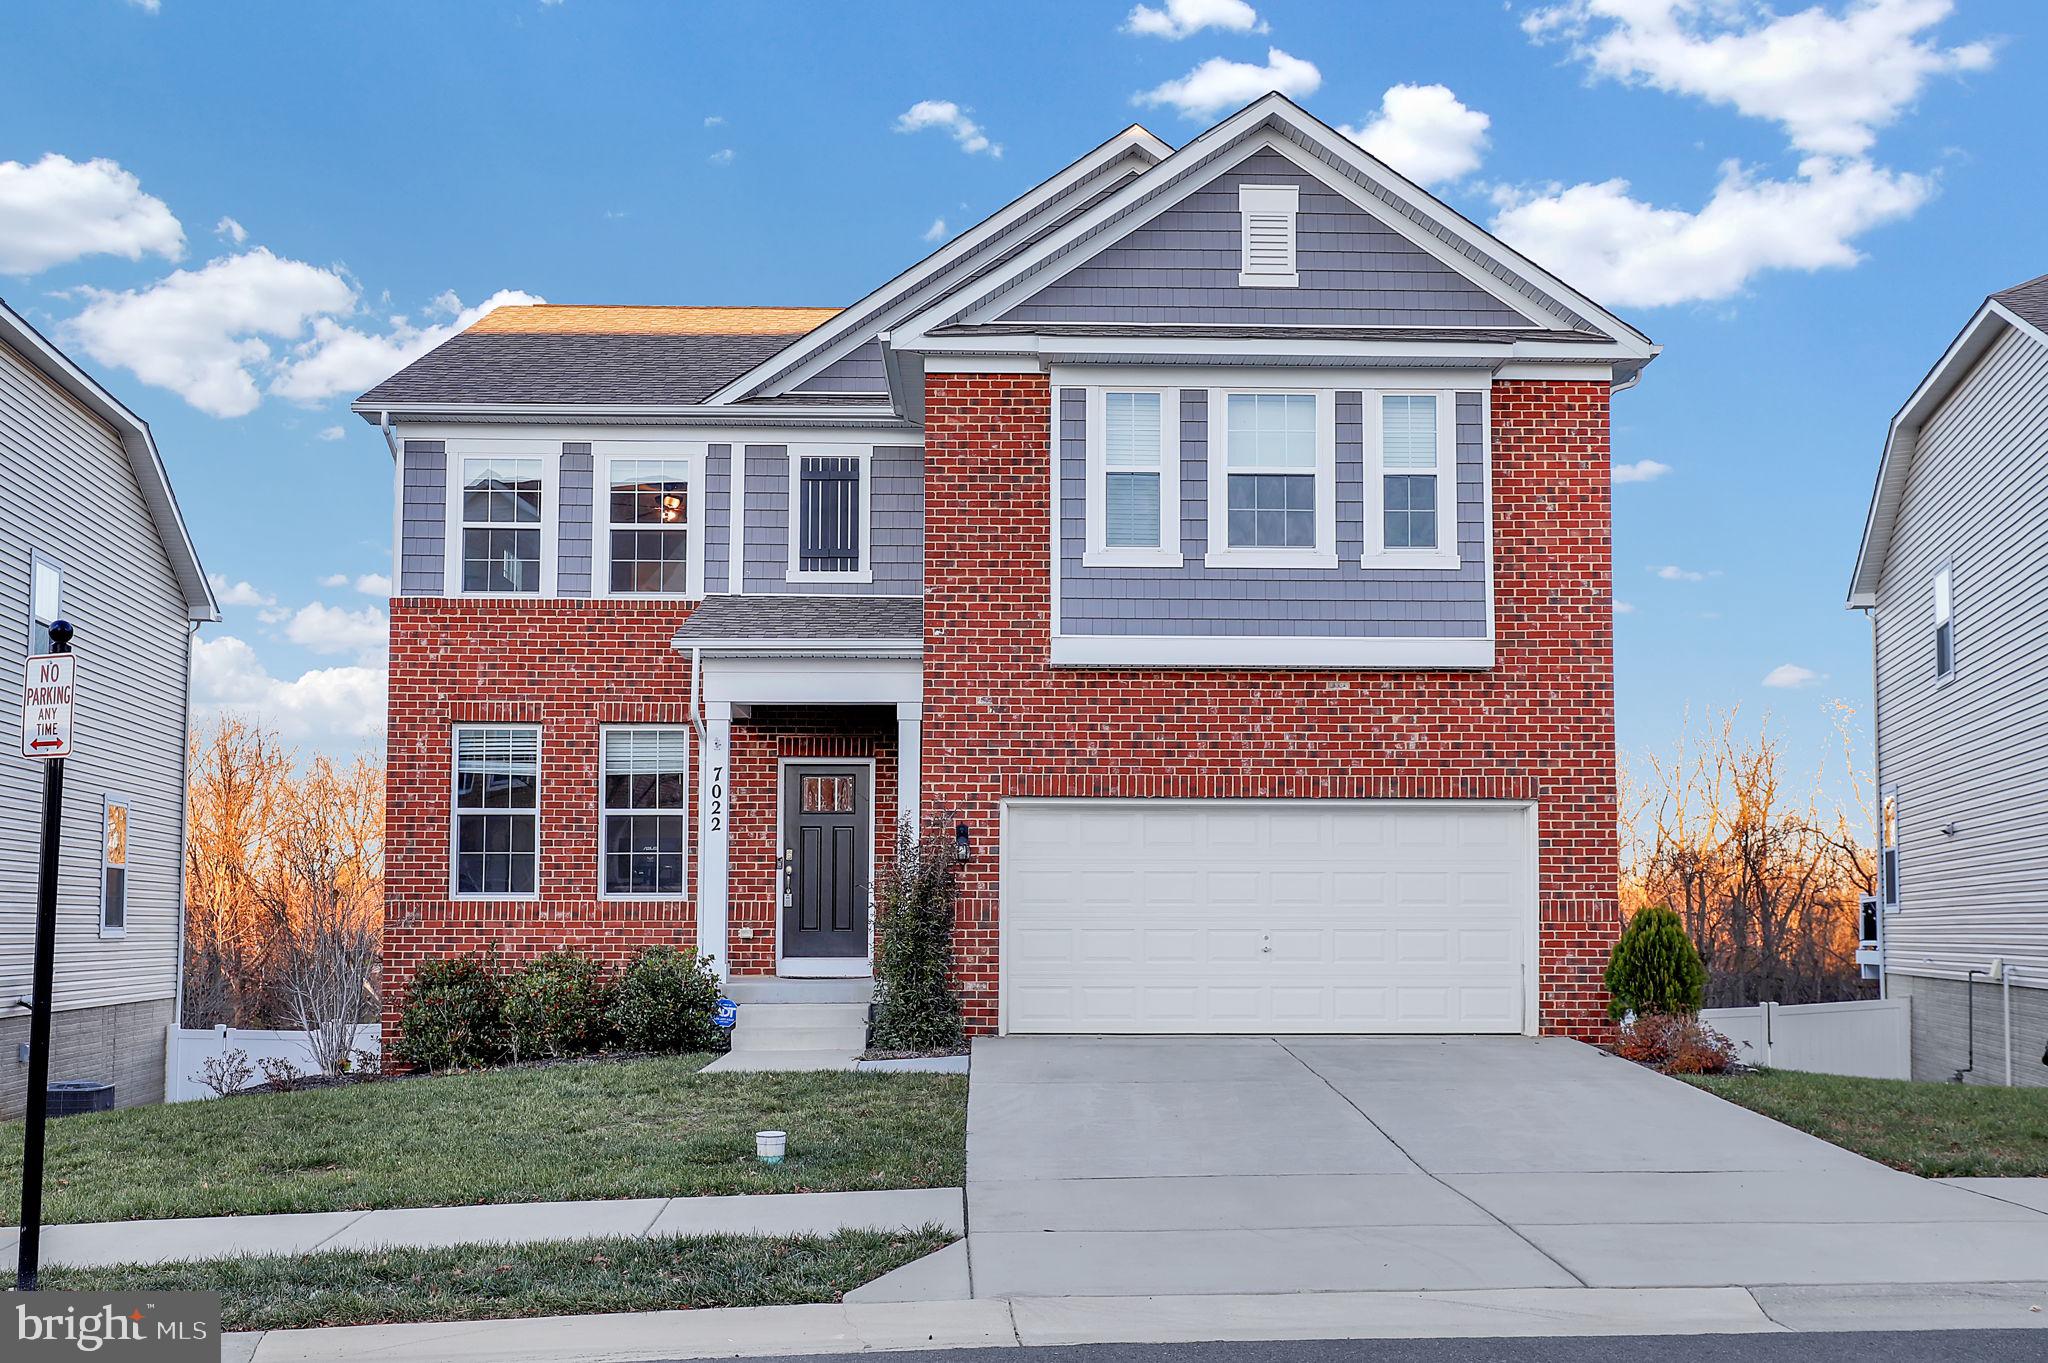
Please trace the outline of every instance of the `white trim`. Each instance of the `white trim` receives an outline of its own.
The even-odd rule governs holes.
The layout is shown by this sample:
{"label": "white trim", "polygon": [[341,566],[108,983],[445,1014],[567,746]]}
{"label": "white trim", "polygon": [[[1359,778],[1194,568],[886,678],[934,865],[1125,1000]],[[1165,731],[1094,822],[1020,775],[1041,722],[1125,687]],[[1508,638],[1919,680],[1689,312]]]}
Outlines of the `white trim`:
{"label": "white trim", "polygon": [[[1362,395],[1364,506],[1363,547],[1359,566],[1371,570],[1455,570],[1462,565],[1457,545],[1458,521],[1457,393],[1453,390],[1383,388],[1366,390]],[[1384,544],[1385,478],[1389,471],[1384,466],[1384,399],[1389,396],[1429,396],[1435,400],[1437,414],[1435,462],[1437,545],[1427,549],[1389,548]],[[1396,470],[1400,473],[1416,473],[1422,470]]]}
{"label": "white trim", "polygon": [[[1262,376],[1254,372],[1247,375],[1251,382],[1208,389],[1205,418],[1208,486],[1207,531],[1204,565],[1211,569],[1272,568],[1309,571],[1337,569],[1336,534],[1335,420],[1336,390],[1327,388],[1290,388],[1256,382]],[[1312,473],[1315,481],[1316,545],[1312,548],[1234,547],[1228,545],[1228,477],[1232,471],[1229,465],[1227,400],[1232,396],[1276,395],[1310,396],[1316,401],[1316,466]],[[1302,471],[1247,470],[1243,472],[1283,472],[1299,476]]]}
{"label": "white trim", "polygon": [[730,977],[729,904],[729,845],[732,816],[731,765],[732,704],[707,700],[702,704],[704,729],[700,758],[696,876],[697,954],[711,956],[721,981]]}
{"label": "white trim", "polygon": [[[558,594],[557,564],[559,543],[561,443],[526,440],[491,443],[505,448],[478,449],[472,441],[445,441],[447,479],[444,538],[444,595],[453,598],[520,600],[548,599]],[[530,592],[489,592],[464,590],[464,464],[469,459],[527,459],[539,461],[541,468],[541,515],[536,527],[541,535],[538,590]],[[488,528],[479,523],[479,528],[527,529],[515,522]]]}
{"label": "white trim", "polygon": [[746,463],[745,446],[739,443],[715,442],[724,444],[728,452],[728,547],[726,591],[730,594],[744,594]]}
{"label": "white trim", "polygon": [[1341,391],[1401,388],[1429,389],[1456,388],[1472,391],[1485,387],[1490,379],[1490,365],[1460,367],[1414,363],[1393,367],[1304,365],[1296,363],[1246,364],[1241,346],[1231,367],[1178,364],[1141,364],[1115,361],[1097,362],[1084,358],[1065,358],[1050,368],[1051,387],[1099,387],[1115,389],[1210,389],[1226,383],[1234,391]]}
{"label": "white trim", "polygon": [[[1522,1035],[1537,1036],[1540,1031],[1542,933],[1541,910],[1540,845],[1540,801],[1489,799],[1407,800],[1399,799],[1172,799],[1145,797],[1012,797],[1001,799],[998,808],[999,850],[1009,848],[1009,816],[1013,806],[1085,808],[1191,806],[1199,808],[1234,807],[1264,809],[1279,806],[1334,806],[1435,809],[1447,807],[1520,809],[1525,811],[1526,903],[1523,920],[1526,934],[1522,975],[1523,995]],[[997,1006],[998,1036],[1009,1036],[1010,990],[1006,988],[1006,967],[1010,959],[1011,916],[1000,909],[1008,902],[1012,859],[1004,854],[999,861],[998,881]]]}
{"label": "white trim", "polygon": [[[449,724],[448,758],[447,865],[448,898],[452,901],[477,902],[531,902],[541,899],[542,873],[546,855],[541,824],[544,804],[545,732],[542,724],[527,722],[507,722],[464,721]],[[524,814],[529,811],[517,810],[495,811],[478,807],[465,811],[458,804],[460,773],[459,735],[472,730],[530,730],[535,736],[535,802],[530,814],[534,824],[534,889],[531,893],[495,892],[462,892],[459,888],[459,822],[463,813],[488,814],[496,812]]]}
{"label": "white trim", "polygon": [[[785,451],[787,482],[786,524],[787,536],[785,581],[792,584],[829,583],[871,584],[873,579],[871,558],[873,517],[871,494],[871,472],[874,450],[872,444],[850,449],[832,444],[790,444]],[[800,568],[801,465],[805,458],[851,458],[857,460],[859,511],[859,568],[851,571],[807,571]]]}
{"label": "white trim", "polygon": [[927,361],[925,369],[928,374],[982,373],[1031,374],[1040,372],[1044,366],[1034,357],[1014,356],[981,356],[977,355],[955,356],[940,355]]}
{"label": "white trim", "polygon": [[[103,940],[118,940],[127,937],[127,926],[133,897],[130,891],[130,871],[134,863],[133,848],[134,841],[133,802],[130,796],[113,792],[105,792],[102,801],[101,856],[99,866],[98,909],[98,937]],[[123,873],[122,924],[119,928],[109,928],[107,920],[107,873],[116,868],[108,862],[108,837],[111,821],[111,812],[116,806],[124,811],[124,860],[119,868]]]}
{"label": "white trim", "polygon": [[1495,666],[1495,643],[1491,637],[1348,637],[1267,635],[1190,636],[1138,635],[1054,635],[1050,642],[1050,664],[1055,667],[1142,667],[1187,668],[1214,667],[1235,669],[1482,670]]}
{"label": "white trim", "polygon": [[922,817],[922,703],[902,702],[895,706],[897,725],[897,825],[899,836],[906,832],[916,836]]}
{"label": "white trim", "polygon": [[[597,817],[595,857],[597,898],[604,902],[668,902],[685,903],[689,901],[689,870],[695,846],[690,811],[696,784],[691,768],[696,756],[690,724],[617,722],[599,724],[596,772],[596,811]],[[679,811],[610,810],[605,801],[606,747],[609,735],[617,731],[679,730],[684,734],[685,754],[682,774],[685,783],[683,808]],[[613,893],[606,890],[607,820],[614,813],[629,816],[643,814],[666,817],[680,817],[687,831],[683,854],[684,871],[682,888],[676,892]]]}
{"label": "white trim", "polygon": [[[876,758],[782,757],[777,762],[775,798],[776,818],[777,882],[774,897],[775,914],[773,928],[777,977],[805,978],[860,978],[873,974],[875,918],[874,885],[877,865],[875,808],[877,784],[877,762]],[[870,869],[867,878],[867,951],[863,957],[784,957],[782,947],[785,884],[784,876],[793,876],[794,865],[784,869],[781,857],[790,850],[785,837],[786,783],[790,767],[864,766],[867,770],[866,819]]]}
{"label": "white trim", "polygon": [[[1954,604],[1955,588],[1953,563],[1945,556],[1939,563],[1930,582],[1932,601],[1930,640],[1934,653],[1936,685],[1943,686],[1955,681],[1959,659]],[[1940,635],[1945,624],[1948,631],[1949,656],[1947,669],[1941,668]],[[1948,598],[1945,616],[1942,608],[1944,595]]]}
{"label": "white trim", "polygon": [[1062,565],[1064,550],[1062,516],[1062,458],[1060,421],[1062,394],[1057,374],[1049,375],[1047,463],[1049,536],[1048,551],[1050,595],[1049,610],[1050,631],[1053,636],[1060,634],[1062,617]]}
{"label": "white trim", "polygon": [[703,654],[702,693],[707,704],[840,705],[896,705],[923,702],[923,672],[918,656],[781,655],[723,658],[706,649]]}
{"label": "white trim", "polygon": [[[1082,561],[1085,566],[1182,567],[1180,483],[1181,436],[1179,389],[1155,386],[1114,385],[1085,389],[1084,444],[1085,448],[1084,499],[1085,544]],[[1105,399],[1110,392],[1152,394],[1160,399],[1160,441],[1157,474],[1159,481],[1159,526],[1157,547],[1109,547],[1106,543],[1107,476]]]}
{"label": "white trim", "polygon": [[[1498,569],[1494,541],[1494,503],[1492,487],[1493,428],[1492,423],[1491,388],[1489,384],[1478,391],[1481,410],[1481,492],[1482,526],[1484,548],[1485,622],[1486,637],[1490,640],[1496,638],[1495,583]],[[1609,575],[1609,643],[1612,644],[1612,569],[1610,560]]]}
{"label": "white trim", "polygon": [[[1241,184],[1238,191],[1240,263],[1237,283],[1242,287],[1270,288],[1298,286],[1298,219],[1299,187],[1295,185],[1267,185]],[[1284,218],[1284,269],[1257,270],[1253,268],[1253,218]]]}
{"label": "white trim", "polygon": [[766,425],[755,427],[731,424],[732,413],[720,413],[727,425],[692,425],[672,421],[629,428],[587,420],[564,420],[545,412],[530,412],[531,421],[488,425],[456,420],[424,422],[405,428],[403,438],[473,446],[472,453],[509,454],[540,444],[556,446],[566,443],[616,442],[620,445],[717,444],[764,447],[798,444],[848,444],[860,446],[922,446],[923,428],[895,420],[887,428],[848,422],[810,426]]}
{"label": "white trim", "polygon": [[567,425],[616,431],[624,427],[675,428],[721,433],[702,437],[721,442],[728,431],[828,431],[836,428],[914,432],[919,428],[887,406],[855,407],[817,404],[718,406],[708,404],[608,403],[466,403],[455,402],[357,403],[350,410],[369,419],[388,415],[396,427],[408,423],[417,428],[475,429],[480,425],[527,427],[538,424]]}
{"label": "white trim", "polygon": [[[36,637],[37,624],[52,624],[58,619],[63,619],[66,571],[61,559],[37,546],[30,545],[25,615],[24,655],[32,656],[44,651]],[[58,585],[56,614],[44,621],[37,611],[35,598],[37,568],[46,563],[57,575]]]}
{"label": "white trim", "polygon": [[[705,595],[704,564],[706,509],[708,442],[625,442],[616,440],[592,442],[591,574],[590,595],[595,599],[702,601]],[[627,526],[614,527],[610,521],[611,464],[618,460],[646,461],[664,459],[685,461],[687,518],[680,529],[686,539],[686,581],[683,593],[652,593],[611,591],[610,533],[612,529],[659,529],[663,527]]]}
{"label": "white trim", "polygon": [[1612,384],[1615,366],[1611,364],[1580,361],[1549,363],[1533,360],[1519,360],[1498,365],[1492,376],[1495,381],[1593,381]]}

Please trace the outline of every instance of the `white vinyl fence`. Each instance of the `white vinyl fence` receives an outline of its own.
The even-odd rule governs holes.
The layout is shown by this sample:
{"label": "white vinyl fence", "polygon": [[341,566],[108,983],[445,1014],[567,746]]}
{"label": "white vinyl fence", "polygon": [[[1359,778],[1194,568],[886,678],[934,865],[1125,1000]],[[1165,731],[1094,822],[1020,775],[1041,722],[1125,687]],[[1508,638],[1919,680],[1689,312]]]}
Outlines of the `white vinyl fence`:
{"label": "white vinyl fence", "polygon": [[[237,1049],[246,1053],[252,1073],[247,1086],[265,1083],[259,1064],[264,1059],[285,1059],[308,1075],[320,1072],[304,1032],[295,1030],[249,1030],[221,1027],[210,1029],[173,1028],[167,1029],[166,1052],[166,1102],[180,1102],[217,1096],[202,1081],[205,1061]],[[355,1026],[351,1048],[374,1055],[381,1053],[379,1026],[373,1023]]]}
{"label": "white vinyl fence", "polygon": [[1752,1007],[1702,1010],[1701,1020],[1734,1042],[1741,1060],[1755,1066],[1861,1077],[1910,1079],[1910,999],[1902,998],[1802,1005],[1763,1004]]}

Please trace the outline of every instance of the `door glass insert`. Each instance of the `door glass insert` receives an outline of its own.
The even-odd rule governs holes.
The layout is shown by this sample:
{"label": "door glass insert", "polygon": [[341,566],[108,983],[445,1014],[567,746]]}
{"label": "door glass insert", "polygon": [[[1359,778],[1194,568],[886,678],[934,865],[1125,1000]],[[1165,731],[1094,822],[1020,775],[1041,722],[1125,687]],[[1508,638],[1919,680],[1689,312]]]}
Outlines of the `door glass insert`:
{"label": "door glass insert", "polygon": [[854,813],[855,778],[850,775],[836,776],[804,776],[802,783],[802,812],[809,814]]}

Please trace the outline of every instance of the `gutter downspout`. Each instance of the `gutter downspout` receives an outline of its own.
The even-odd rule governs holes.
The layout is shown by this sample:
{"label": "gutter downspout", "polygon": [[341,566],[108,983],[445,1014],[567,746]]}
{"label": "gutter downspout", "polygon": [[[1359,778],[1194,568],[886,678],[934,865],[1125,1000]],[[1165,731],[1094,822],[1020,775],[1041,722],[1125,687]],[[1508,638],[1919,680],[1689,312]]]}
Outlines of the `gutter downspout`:
{"label": "gutter downspout", "polygon": [[1876,803],[1873,809],[1873,826],[1877,852],[1875,896],[1877,901],[1879,957],[1878,966],[1879,1000],[1888,998],[1888,965],[1882,948],[1885,937],[1883,919],[1890,906],[1886,903],[1884,876],[1883,782],[1881,748],[1881,717],[1879,707],[1878,627],[1876,607],[1853,607],[1865,614],[1870,627],[1872,708],[1871,736],[1873,757],[1873,793]]}
{"label": "gutter downspout", "polygon": [[1975,1070],[1974,1043],[1974,982],[1976,977],[1987,974],[1985,970],[1973,967],[1965,972],[1966,998],[1966,1029],[1968,1041],[1965,1066],[1954,1073],[1953,1082],[1961,1084],[1966,1082],[1965,1077]]}
{"label": "gutter downspout", "polygon": [[2004,1086],[2010,1088],[2014,1086],[2012,1042],[2011,980],[2015,971],[2001,962],[1999,972],[2002,992],[2004,1075]]}
{"label": "gutter downspout", "polygon": [[[187,965],[189,822],[190,796],[189,778],[190,748],[190,697],[194,639],[202,621],[189,621],[188,625],[185,691],[182,705],[185,739],[180,751],[179,856],[175,990],[171,1028],[175,1030],[183,1027],[183,1007]],[[170,1087],[176,1077],[166,1072],[166,1102]],[[167,1055],[171,1053],[167,1042]]]}

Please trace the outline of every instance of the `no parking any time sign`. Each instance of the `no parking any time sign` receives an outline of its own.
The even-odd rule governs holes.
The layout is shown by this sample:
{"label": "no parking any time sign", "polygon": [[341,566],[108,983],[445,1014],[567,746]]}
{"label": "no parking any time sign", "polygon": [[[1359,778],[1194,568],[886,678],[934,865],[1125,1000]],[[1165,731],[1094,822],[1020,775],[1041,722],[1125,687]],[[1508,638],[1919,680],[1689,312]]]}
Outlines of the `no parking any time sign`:
{"label": "no parking any time sign", "polygon": [[75,655],[67,654],[30,655],[25,671],[22,707],[22,756],[45,760],[70,756],[74,695]]}

